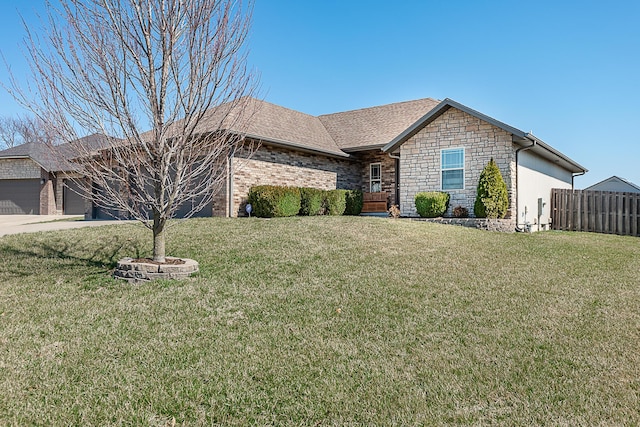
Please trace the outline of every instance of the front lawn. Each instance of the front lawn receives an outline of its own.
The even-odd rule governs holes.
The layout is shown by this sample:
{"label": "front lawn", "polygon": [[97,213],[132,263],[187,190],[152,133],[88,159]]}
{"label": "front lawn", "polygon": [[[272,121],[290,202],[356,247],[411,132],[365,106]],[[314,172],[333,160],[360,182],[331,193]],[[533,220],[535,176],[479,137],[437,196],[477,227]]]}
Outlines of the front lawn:
{"label": "front lawn", "polygon": [[1,237],[0,246],[0,425],[442,425],[450,424],[555,425],[640,425],[640,240],[636,238],[580,233],[501,234],[420,222],[354,217],[301,217],[282,219],[197,219],[179,222],[169,231],[168,254],[198,259],[202,271],[187,281],[135,285],[110,279],[109,273],[120,256],[149,256],[149,232],[133,224]]}

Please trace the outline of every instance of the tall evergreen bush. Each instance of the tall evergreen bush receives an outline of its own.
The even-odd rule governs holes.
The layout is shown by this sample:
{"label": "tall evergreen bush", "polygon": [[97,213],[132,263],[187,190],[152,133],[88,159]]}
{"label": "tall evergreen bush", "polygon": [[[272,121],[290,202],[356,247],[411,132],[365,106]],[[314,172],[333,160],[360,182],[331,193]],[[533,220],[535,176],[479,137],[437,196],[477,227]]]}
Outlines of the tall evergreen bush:
{"label": "tall evergreen bush", "polygon": [[474,205],[474,213],[477,218],[505,218],[508,208],[508,196],[507,187],[499,169],[492,157],[481,173],[477,188],[477,196]]}

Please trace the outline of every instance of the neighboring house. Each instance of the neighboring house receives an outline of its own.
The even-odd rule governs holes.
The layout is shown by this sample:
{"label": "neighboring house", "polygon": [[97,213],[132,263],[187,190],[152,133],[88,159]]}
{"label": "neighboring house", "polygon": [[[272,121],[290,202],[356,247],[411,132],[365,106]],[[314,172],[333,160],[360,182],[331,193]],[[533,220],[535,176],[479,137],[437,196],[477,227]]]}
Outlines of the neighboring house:
{"label": "neighboring house", "polygon": [[640,186],[639,186],[624,179],[616,176],[611,177],[606,179],[584,189],[584,190],[595,191],[627,192],[630,193],[640,193]]}
{"label": "neighboring house", "polygon": [[[214,197],[212,204],[202,212],[202,216],[244,216],[246,200],[250,186],[263,184],[305,186],[326,189],[344,188],[349,189],[358,188],[367,193],[380,193],[387,197],[387,205],[399,204],[403,216],[415,216],[414,195],[421,191],[447,191],[451,196],[449,214],[458,205],[465,207],[472,213],[478,179],[483,168],[493,156],[501,171],[509,192],[509,217],[515,226],[529,223],[548,224],[550,188],[572,188],[574,176],[585,174],[586,169],[534,136],[505,124],[449,99],[441,101],[428,98],[320,116],[313,116],[255,99],[249,99],[253,113],[248,124],[230,129],[244,135],[249,145],[258,146],[256,150],[240,150],[229,157],[223,166],[226,172],[226,184]],[[214,109],[205,118],[200,132],[212,131],[221,121]],[[0,169],[4,159],[0,151]]]}
{"label": "neighboring house", "polygon": [[[31,142],[0,151],[0,214],[32,214],[39,215],[74,214],[84,214],[90,207],[79,194],[79,190],[70,178],[75,177],[72,164],[67,161],[68,144],[63,144],[59,146],[50,146],[40,143]],[[99,147],[104,137],[100,135],[92,135],[69,144],[80,143]]]}

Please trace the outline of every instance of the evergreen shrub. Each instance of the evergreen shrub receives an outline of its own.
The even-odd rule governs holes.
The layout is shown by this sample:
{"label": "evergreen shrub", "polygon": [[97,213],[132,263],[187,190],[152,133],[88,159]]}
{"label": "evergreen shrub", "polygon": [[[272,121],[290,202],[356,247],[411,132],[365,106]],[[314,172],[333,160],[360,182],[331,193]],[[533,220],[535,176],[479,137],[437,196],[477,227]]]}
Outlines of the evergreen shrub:
{"label": "evergreen shrub", "polygon": [[342,215],[345,213],[346,205],[346,194],[348,190],[337,189],[335,190],[330,190],[325,192],[326,213],[330,215]]}
{"label": "evergreen shrub", "polygon": [[345,215],[360,215],[363,205],[363,194],[362,190],[355,189],[353,190],[348,190],[345,195],[346,201]]}
{"label": "evergreen shrub", "polygon": [[474,215],[479,218],[505,218],[508,208],[508,194],[506,184],[495,161],[492,157],[481,173],[477,188],[477,194],[474,206]]}
{"label": "evergreen shrub", "polygon": [[450,198],[449,194],[444,192],[421,192],[416,194],[415,201],[416,210],[421,217],[429,218],[442,217],[447,210]]}
{"label": "evergreen shrub", "polygon": [[323,215],[323,206],[325,197],[324,192],[326,191],[314,188],[303,187],[299,189],[300,191],[301,201],[301,205],[299,213],[301,215],[308,216]]}
{"label": "evergreen shrub", "polygon": [[254,215],[260,217],[285,217],[294,216],[299,213],[301,202],[300,189],[296,187],[263,185],[251,187],[249,192],[248,201],[252,206]]}

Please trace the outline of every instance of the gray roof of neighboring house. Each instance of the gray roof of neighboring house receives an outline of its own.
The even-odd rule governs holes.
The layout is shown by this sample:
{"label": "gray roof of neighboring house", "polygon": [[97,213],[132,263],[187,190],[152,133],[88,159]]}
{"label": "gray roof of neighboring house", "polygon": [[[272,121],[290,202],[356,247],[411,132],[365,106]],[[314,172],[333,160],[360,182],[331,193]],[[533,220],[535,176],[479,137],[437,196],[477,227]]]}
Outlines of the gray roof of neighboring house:
{"label": "gray roof of neighboring house", "polygon": [[437,105],[440,101],[430,98],[425,98],[411,101],[401,102],[361,109],[319,116],[320,120],[341,149],[346,152],[377,148],[381,148],[405,130]]}
{"label": "gray roof of neighboring house", "polygon": [[396,150],[406,141],[435,120],[451,108],[455,108],[480,119],[502,129],[507,132],[512,134],[513,141],[522,147],[526,147],[531,151],[557,164],[574,173],[584,173],[588,170],[574,161],[533,135],[520,130],[497,120],[450,99],[446,98],[436,106],[384,146],[383,151],[388,152],[392,152]]}
{"label": "gray roof of neighboring house", "polygon": [[109,140],[106,136],[99,134],[93,134],[76,140],[69,143],[53,146],[42,143],[33,142],[29,142],[0,151],[0,159],[31,159],[48,172],[63,171],[69,171],[73,170],[73,166],[68,160],[76,156],[79,151],[75,149],[79,146],[84,150],[94,152],[106,146]]}
{"label": "gray roof of neighboring house", "polygon": [[55,148],[46,144],[34,142],[29,142],[0,151],[0,159],[30,159],[37,163],[41,167],[47,171],[65,170],[63,164],[67,162],[58,158]]}
{"label": "gray roof of neighboring house", "polygon": [[585,188],[585,190],[591,190],[596,189],[596,190],[600,187],[606,187],[607,184],[621,184],[628,187],[630,192],[640,192],[640,186],[637,185],[623,178],[616,176],[612,176],[608,178],[590,186]]}

